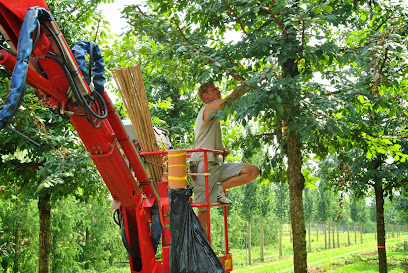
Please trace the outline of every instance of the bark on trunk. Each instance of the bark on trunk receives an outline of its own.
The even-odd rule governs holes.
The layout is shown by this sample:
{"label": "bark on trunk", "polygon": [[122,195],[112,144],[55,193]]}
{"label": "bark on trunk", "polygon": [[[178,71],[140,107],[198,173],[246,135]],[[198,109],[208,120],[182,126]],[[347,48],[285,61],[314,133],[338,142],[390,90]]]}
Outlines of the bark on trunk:
{"label": "bark on trunk", "polygon": [[332,245],[334,249],[335,247],[335,224],[333,219],[332,221]]}
{"label": "bark on trunk", "polygon": [[392,227],[392,236],[390,237],[395,238],[395,225],[393,222]]}
{"label": "bark on trunk", "polygon": [[279,223],[280,221],[279,228],[279,258],[282,258],[283,254],[282,256],[282,245],[283,229],[283,223],[282,216],[280,216]]}
{"label": "bark on trunk", "polygon": [[357,235],[356,226],[356,222],[354,222],[354,230],[355,244],[357,243]]}
{"label": "bark on trunk", "polygon": [[384,194],[383,189],[381,184],[376,183],[374,188],[375,188],[376,205],[377,227],[377,243],[378,247],[379,267],[379,272],[382,273],[386,273],[387,271],[386,249],[385,248],[385,235],[384,212]]}
{"label": "bark on trunk", "polygon": [[339,248],[340,247],[339,238],[339,222],[335,223],[337,224],[337,247]]}
{"label": "bark on trunk", "polygon": [[319,241],[319,224],[317,221],[316,226],[316,241]]}
{"label": "bark on trunk", "polygon": [[89,250],[88,252],[89,244],[89,231],[88,226],[85,231],[85,248],[84,252],[85,251],[84,255],[86,260],[85,264],[84,269],[88,270],[90,269],[89,256]]}
{"label": "bark on trunk", "polygon": [[260,217],[260,261],[263,262],[264,260],[264,233],[263,218],[261,214]]}
{"label": "bark on trunk", "polygon": [[331,246],[331,230],[330,219],[328,222],[328,247],[330,250]]}
{"label": "bark on trunk", "polygon": [[251,224],[249,221],[247,225],[248,241],[247,239],[248,245],[248,264],[250,265],[252,264],[251,251]]}
{"label": "bark on trunk", "polygon": [[349,223],[347,220],[347,233],[348,241],[348,245],[351,245],[350,240],[349,224]]}
{"label": "bark on trunk", "polygon": [[311,253],[311,222],[309,219],[308,224],[308,236],[309,250]]}
{"label": "bark on trunk", "polygon": [[302,195],[304,188],[304,178],[301,171],[302,164],[301,145],[297,140],[296,132],[292,131],[288,133],[288,163],[287,176],[289,185],[290,197],[290,206],[293,241],[293,249],[294,273],[307,273],[307,268],[306,235]]}
{"label": "bark on trunk", "polygon": [[324,231],[325,245],[325,249],[327,249],[327,225],[325,221],[324,224]]}
{"label": "bark on trunk", "polygon": [[360,239],[362,245],[363,242],[363,223],[360,223]]}
{"label": "bark on trunk", "polygon": [[[14,258],[13,271],[14,273],[18,273],[20,271],[19,268],[19,261],[21,250],[21,225],[20,206],[19,198],[18,197],[14,200],[16,200],[16,209],[17,213],[16,217],[15,224],[16,227],[14,236],[15,250]],[[16,190],[16,195],[18,192],[18,190]]]}
{"label": "bark on trunk", "polygon": [[40,228],[39,237],[39,267],[38,273],[50,273],[50,263],[51,241],[50,225],[51,215],[50,194],[48,193],[39,197],[38,205],[39,213]]}
{"label": "bark on trunk", "polygon": [[293,241],[291,229],[291,224],[290,222],[289,226],[287,226],[290,238],[290,242],[292,245]]}
{"label": "bark on trunk", "polygon": [[375,240],[377,240],[377,228],[378,230],[377,225],[377,221],[375,224],[375,233],[374,231],[375,235]]}

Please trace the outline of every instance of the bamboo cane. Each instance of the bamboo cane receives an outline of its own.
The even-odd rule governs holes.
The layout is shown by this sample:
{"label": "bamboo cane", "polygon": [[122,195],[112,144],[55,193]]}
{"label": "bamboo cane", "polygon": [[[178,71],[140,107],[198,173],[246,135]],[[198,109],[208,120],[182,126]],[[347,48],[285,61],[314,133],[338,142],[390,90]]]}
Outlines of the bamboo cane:
{"label": "bamboo cane", "polygon": [[[142,77],[140,65],[133,66],[115,69],[111,71],[119,91],[137,137],[142,151],[159,151],[151,119],[150,112],[146,93]],[[150,155],[145,157],[148,173],[150,176],[153,183],[153,187],[157,190],[157,182],[161,181],[164,171],[163,166],[163,162],[160,155]]]}

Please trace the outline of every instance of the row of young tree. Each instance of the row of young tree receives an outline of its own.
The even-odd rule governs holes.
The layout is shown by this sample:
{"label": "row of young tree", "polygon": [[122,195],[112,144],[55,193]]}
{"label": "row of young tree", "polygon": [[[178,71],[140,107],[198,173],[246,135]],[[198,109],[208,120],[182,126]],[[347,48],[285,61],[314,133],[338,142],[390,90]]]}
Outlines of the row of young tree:
{"label": "row of young tree", "polygon": [[[378,246],[385,246],[384,197],[404,192],[407,187],[407,95],[407,40],[408,28],[405,22],[407,6],[402,2],[384,0],[367,2],[349,0],[333,1],[288,0],[262,1],[235,0],[231,1],[173,1],[151,0],[144,6],[128,5],[122,13],[130,26],[129,31],[115,40],[110,40],[108,24],[97,10],[99,4],[111,0],[100,0],[88,2],[60,0],[47,2],[69,45],[78,40],[92,40],[100,44],[109,68],[137,63],[142,63],[145,84],[152,102],[152,115],[156,124],[170,130],[175,147],[181,148],[191,147],[193,136],[192,127],[198,105],[194,95],[198,82],[216,81],[227,90],[240,85],[249,90],[247,95],[227,107],[220,117],[226,125],[225,140],[236,153],[235,161],[254,161],[261,167],[263,180],[281,181],[289,185],[289,200],[295,272],[307,272],[307,243],[306,232],[309,203],[304,203],[303,194],[305,188],[324,187],[340,194],[340,203],[352,192],[355,197],[375,196]],[[31,143],[8,128],[0,133],[0,148],[2,156],[0,180],[5,196],[17,187],[21,195],[38,200],[39,221],[39,272],[49,272],[51,247],[51,211],[58,200],[71,197],[83,200],[102,195],[103,185],[77,136],[65,119],[43,108],[34,94],[28,92],[23,107],[9,125],[35,140]],[[242,198],[246,208],[255,203],[249,187],[243,195],[231,196],[235,203]],[[387,272],[385,248],[378,248],[380,272]],[[6,95],[8,77],[4,76],[1,82],[1,95]],[[260,208],[263,214],[268,212],[268,198],[260,198],[266,202]],[[310,167],[311,162],[319,162],[316,170]],[[119,101],[116,107],[125,115]],[[252,216],[244,210],[245,219]]]}
{"label": "row of young tree", "polygon": [[[129,262],[120,235],[120,229],[112,219],[112,213],[110,209],[110,201],[105,194],[105,198],[90,198],[86,200],[81,200],[70,197],[57,201],[53,205],[50,229],[51,236],[50,253],[50,272],[81,272],[88,269],[92,269],[100,271],[104,270],[115,263],[116,267],[121,262]],[[27,272],[37,272],[39,260],[39,233],[44,231],[39,228],[37,200],[24,197],[16,186],[10,195],[0,199],[0,224],[1,228],[0,245],[0,272],[10,273]]]}
{"label": "row of young tree", "polygon": [[[282,243],[285,225],[290,224],[290,205],[288,185],[284,183],[274,183],[256,181],[241,188],[229,190],[229,197],[235,202],[230,206],[229,215],[230,247],[235,248],[248,247],[248,261],[251,265],[251,246],[256,246],[260,248],[260,261],[264,261],[264,245],[271,245],[276,246],[278,258],[284,255]],[[306,188],[303,195],[304,199],[307,241],[308,251],[313,251],[349,245],[353,243],[363,243],[363,233],[374,233],[377,239],[376,224],[376,208],[375,201],[371,198],[357,198],[351,194],[341,199],[341,194],[321,188]],[[408,195],[404,193],[392,199],[385,199],[385,222],[388,238],[403,234],[408,234],[407,202]],[[215,214],[213,247],[222,249],[223,240],[222,219]],[[339,241],[339,230],[343,233],[347,233],[347,241]],[[323,247],[313,246],[314,242],[319,242],[319,236],[324,243]],[[251,233],[256,234],[254,239]]]}
{"label": "row of young tree", "polygon": [[[106,192],[98,198],[78,199],[71,197],[56,201],[53,205],[50,229],[52,235],[50,253],[50,272],[78,272],[90,269],[101,271],[113,266],[118,267],[128,264],[126,251],[121,240],[119,227],[113,222],[110,201]],[[260,261],[265,261],[264,246],[275,248],[278,257],[289,254],[282,244],[282,236],[290,222],[289,203],[289,193],[287,184],[254,183],[242,188],[235,189],[229,193],[235,200],[229,211],[230,248],[235,249],[248,249],[248,263],[252,264],[253,256],[258,256]],[[311,214],[306,213],[307,225],[308,251],[322,250],[318,247],[312,246],[320,240],[324,241],[324,249],[338,247],[352,244],[363,243],[364,233],[375,233],[375,206],[372,200],[345,198],[341,220],[337,218],[339,210],[338,201],[339,196],[327,191],[307,189],[304,193],[304,202],[312,204]],[[39,234],[40,233],[37,200],[25,197],[16,186],[0,199],[1,234],[0,239],[0,273],[35,272],[38,266]],[[385,212],[388,237],[395,237],[403,232],[408,234],[408,225],[406,216],[408,196],[398,196],[393,201],[386,199]],[[213,249],[218,250],[223,249],[223,213],[215,210],[212,215],[212,227]],[[343,233],[347,232],[347,241],[339,241],[339,229]],[[252,246],[259,247],[260,253],[252,254]],[[250,201],[243,197],[249,195],[255,197]],[[312,232],[316,241],[310,241]]]}

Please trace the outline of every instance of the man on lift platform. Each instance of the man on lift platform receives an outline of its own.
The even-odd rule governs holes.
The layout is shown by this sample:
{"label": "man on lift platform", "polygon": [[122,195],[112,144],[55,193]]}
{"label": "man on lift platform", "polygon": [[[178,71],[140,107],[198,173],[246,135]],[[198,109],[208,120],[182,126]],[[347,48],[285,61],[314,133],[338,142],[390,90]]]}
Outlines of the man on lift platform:
{"label": "man on lift platform", "polygon": [[[199,97],[205,104],[200,110],[197,117],[195,125],[195,142],[194,149],[198,149],[203,148],[217,150],[224,150],[224,155],[218,154],[208,153],[209,191],[209,203],[217,203],[229,204],[233,203],[224,195],[224,190],[246,184],[257,178],[260,172],[257,166],[251,164],[241,163],[223,163],[223,156],[229,155],[229,150],[223,146],[221,128],[219,119],[217,117],[217,112],[223,108],[226,101],[232,100],[234,101],[244,94],[243,90],[239,88],[234,90],[225,98],[221,99],[221,92],[218,87],[211,83],[207,82],[199,86],[198,93]],[[194,183],[194,189],[195,203],[200,204],[206,203],[205,184],[205,176],[195,176]],[[204,156],[202,152],[192,153],[190,160],[190,171],[193,173],[204,173]],[[197,216],[205,231],[207,232],[207,226],[206,207],[199,207]]]}

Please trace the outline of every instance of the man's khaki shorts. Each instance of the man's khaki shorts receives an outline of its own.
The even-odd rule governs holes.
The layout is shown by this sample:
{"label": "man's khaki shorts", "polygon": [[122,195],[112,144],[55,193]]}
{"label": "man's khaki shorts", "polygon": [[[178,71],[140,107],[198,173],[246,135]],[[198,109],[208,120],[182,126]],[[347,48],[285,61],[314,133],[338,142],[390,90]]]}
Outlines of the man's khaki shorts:
{"label": "man's khaki shorts", "polygon": [[[245,163],[218,163],[208,162],[209,183],[209,203],[217,203],[217,198],[218,184],[225,181],[232,177],[238,176],[242,170],[247,164]],[[199,175],[193,180],[194,184],[194,190],[193,188],[194,196],[194,203],[201,204],[206,203],[205,184],[205,176]],[[204,162],[199,162],[197,169],[197,174],[204,174]],[[206,209],[205,207],[201,207],[197,209],[204,212]]]}

